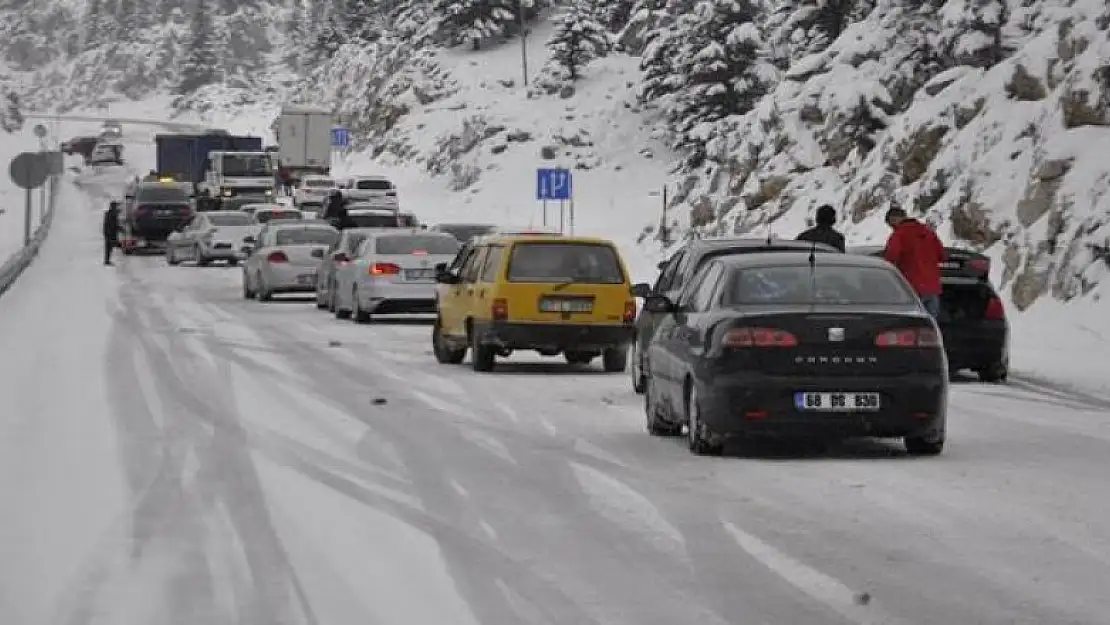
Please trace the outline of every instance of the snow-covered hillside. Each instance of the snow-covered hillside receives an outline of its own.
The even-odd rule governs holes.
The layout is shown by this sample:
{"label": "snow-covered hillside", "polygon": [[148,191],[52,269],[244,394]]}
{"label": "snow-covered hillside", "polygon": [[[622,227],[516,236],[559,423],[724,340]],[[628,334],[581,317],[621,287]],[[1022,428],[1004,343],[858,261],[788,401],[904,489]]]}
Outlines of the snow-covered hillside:
{"label": "snow-covered hillside", "polygon": [[[528,222],[540,220],[533,194],[535,167],[561,165],[575,169],[579,225],[639,245],[642,268],[659,251],[660,189],[669,187],[668,232],[696,236],[728,232],[793,236],[823,201],[842,207],[842,224],[853,243],[873,242],[887,235],[880,216],[894,202],[927,219],[953,244],[985,249],[997,259],[995,276],[1017,308],[1026,309],[1044,293],[1061,300],[1099,297],[1098,281],[1108,272],[1108,175],[1096,153],[1110,136],[1108,10],[1101,0],[1054,2],[1034,0],[868,0],[840,1],[617,0],[540,2],[526,11],[528,86],[524,86],[515,4],[496,0],[397,0],[385,3],[211,2],[207,23],[179,0],[99,2],[38,2],[7,22],[7,60],[29,103],[66,109],[114,98],[113,113],[127,95],[169,102],[168,113],[265,134],[281,101],[302,100],[329,105],[354,132],[358,151],[346,166],[387,168],[419,190],[408,197],[436,205],[413,207],[444,218]],[[44,34],[50,26],[70,35],[52,40]],[[215,58],[206,74],[196,62]]]}

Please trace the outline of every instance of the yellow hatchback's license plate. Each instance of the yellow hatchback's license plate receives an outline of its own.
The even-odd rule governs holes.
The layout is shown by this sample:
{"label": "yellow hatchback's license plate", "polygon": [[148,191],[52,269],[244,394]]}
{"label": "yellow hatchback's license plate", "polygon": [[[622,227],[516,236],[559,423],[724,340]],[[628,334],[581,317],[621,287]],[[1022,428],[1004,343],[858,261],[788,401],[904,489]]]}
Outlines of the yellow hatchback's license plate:
{"label": "yellow hatchback's license plate", "polygon": [[592,312],[593,304],[592,300],[586,299],[556,298],[542,298],[540,301],[540,311],[547,313],[588,313]]}

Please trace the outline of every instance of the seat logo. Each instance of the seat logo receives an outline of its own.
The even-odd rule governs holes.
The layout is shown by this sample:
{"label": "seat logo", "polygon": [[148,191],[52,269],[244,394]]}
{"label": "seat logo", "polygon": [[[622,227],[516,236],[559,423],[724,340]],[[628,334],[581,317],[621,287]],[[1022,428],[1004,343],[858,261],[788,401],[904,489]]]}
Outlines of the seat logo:
{"label": "seat logo", "polygon": [[845,339],[845,329],[838,327],[832,327],[828,329],[828,340],[831,342],[843,342]]}

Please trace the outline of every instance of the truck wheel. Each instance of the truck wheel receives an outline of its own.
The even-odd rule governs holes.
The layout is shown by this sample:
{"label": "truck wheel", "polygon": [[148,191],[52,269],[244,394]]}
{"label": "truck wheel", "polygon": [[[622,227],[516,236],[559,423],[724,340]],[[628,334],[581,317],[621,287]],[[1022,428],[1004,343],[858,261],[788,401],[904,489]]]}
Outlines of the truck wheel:
{"label": "truck wheel", "polygon": [[622,372],[627,368],[628,351],[626,347],[620,347],[610,348],[605,350],[602,355],[603,359],[603,367],[606,372]]}

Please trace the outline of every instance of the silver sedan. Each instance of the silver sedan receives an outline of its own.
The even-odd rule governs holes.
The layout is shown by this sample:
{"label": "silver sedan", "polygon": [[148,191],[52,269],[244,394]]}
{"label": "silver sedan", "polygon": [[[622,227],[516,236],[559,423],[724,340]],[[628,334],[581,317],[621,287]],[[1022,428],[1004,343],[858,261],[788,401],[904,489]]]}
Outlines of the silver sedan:
{"label": "silver sedan", "polygon": [[316,286],[316,272],[325,252],[339,238],[339,232],[325,223],[283,221],[264,226],[258,236],[243,268],[243,296],[248,299],[257,298],[261,301],[269,301],[275,294],[290,293],[314,293]]}
{"label": "silver sedan", "polygon": [[455,256],[460,245],[456,238],[449,234],[406,229],[391,229],[370,234],[359,247],[353,260],[336,269],[335,287],[330,293],[336,318],[353,317],[358,323],[369,322],[372,314],[435,313],[435,264],[450,262]]}

